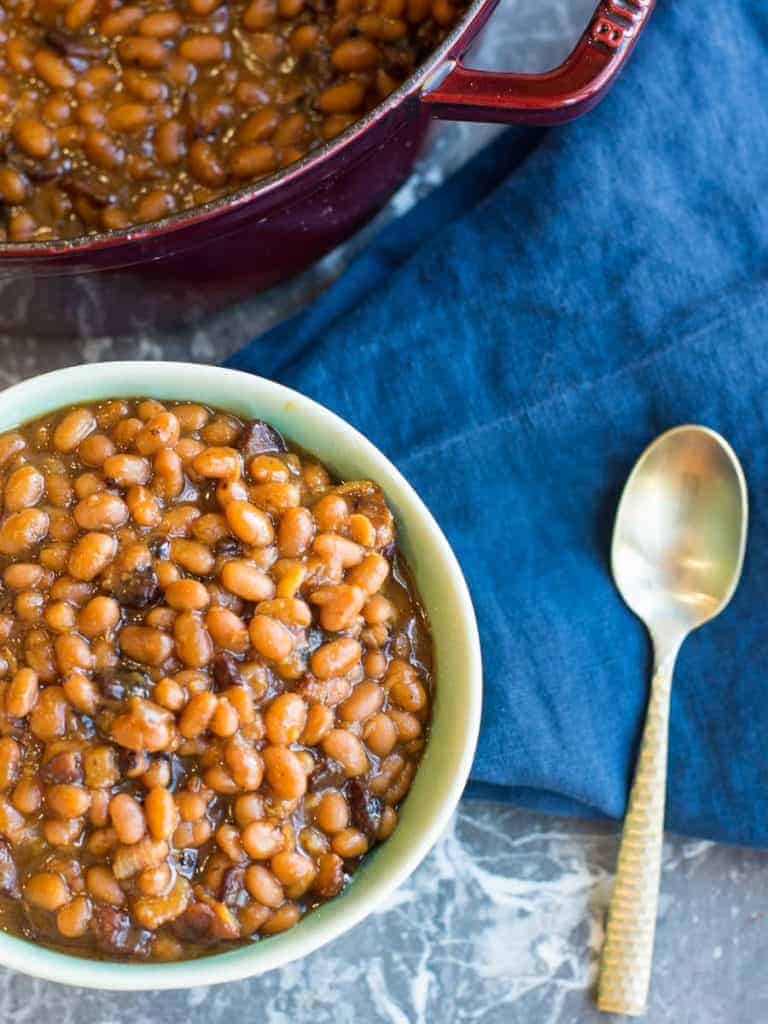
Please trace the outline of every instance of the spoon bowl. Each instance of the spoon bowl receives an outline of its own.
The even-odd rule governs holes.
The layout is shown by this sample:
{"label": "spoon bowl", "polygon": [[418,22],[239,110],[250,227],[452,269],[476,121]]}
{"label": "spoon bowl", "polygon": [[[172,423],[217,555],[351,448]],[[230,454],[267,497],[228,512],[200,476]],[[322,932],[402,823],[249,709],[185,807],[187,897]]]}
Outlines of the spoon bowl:
{"label": "spoon bowl", "polygon": [[614,579],[625,602],[646,625],[654,646],[654,670],[642,739],[621,838],[614,891],[610,902],[598,989],[598,1006],[603,1011],[635,1016],[644,1014],[650,978],[659,890],[666,789],[668,727],[672,676],[677,655],[685,636],[720,613],[732,597],[740,577],[745,552],[748,512],[746,484],[738,459],[725,440],[707,427],[681,426],[662,435],[646,449],[630,475],[620,501],[614,531],[611,560]]}
{"label": "spoon bowl", "polygon": [[648,447],[634,467],[623,492],[616,517],[611,556],[613,577],[624,600],[651,632],[680,633],[681,637],[719,614],[730,600],[740,577],[746,541],[747,493],[743,471],[732,449],[720,435],[706,427],[686,425],[665,432]]}

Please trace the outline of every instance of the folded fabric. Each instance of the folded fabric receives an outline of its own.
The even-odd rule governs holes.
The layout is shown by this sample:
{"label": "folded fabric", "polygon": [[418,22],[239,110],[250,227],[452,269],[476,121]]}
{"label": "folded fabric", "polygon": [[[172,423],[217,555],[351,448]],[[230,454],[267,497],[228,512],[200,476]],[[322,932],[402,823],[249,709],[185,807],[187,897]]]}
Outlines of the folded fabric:
{"label": "folded fabric", "polygon": [[633,462],[654,435],[682,421],[702,422],[724,433],[743,460],[752,496],[751,530],[743,582],[727,612],[686,641],[679,660],[672,701],[668,827],[685,833],[754,845],[768,844],[765,792],[768,785],[768,691],[763,675],[768,658],[768,338],[768,106],[768,6],[745,0],[662,0],[615,91],[592,115],[558,130],[514,129],[447,185],[383,233],[335,286],[304,314],[251,343],[230,364],[279,379],[330,406],[368,435],[411,480],[442,524],[466,572],[477,610],[483,644],[485,699],[481,739],[472,777],[475,791],[550,810],[620,817],[625,806],[647,695],[650,649],[642,627],[622,603],[609,577],[608,550],[617,497]]}

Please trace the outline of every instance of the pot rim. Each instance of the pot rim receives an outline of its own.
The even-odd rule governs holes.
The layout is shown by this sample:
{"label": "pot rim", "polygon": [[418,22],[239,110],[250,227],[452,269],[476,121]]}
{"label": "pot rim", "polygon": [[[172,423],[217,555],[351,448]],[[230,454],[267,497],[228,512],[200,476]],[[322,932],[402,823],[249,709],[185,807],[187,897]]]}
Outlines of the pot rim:
{"label": "pot rim", "polygon": [[171,235],[209,220],[226,211],[238,210],[255,200],[271,194],[287,182],[295,181],[309,171],[321,168],[335,156],[355,143],[369,128],[403,103],[411,93],[432,76],[446,56],[471,28],[481,11],[499,0],[474,0],[443,41],[402,85],[337,137],[309,152],[298,161],[258,181],[188,210],[181,211],[147,224],[83,235],[68,239],[55,239],[33,242],[7,242],[0,244],[0,261],[82,254],[147,241],[159,235]]}

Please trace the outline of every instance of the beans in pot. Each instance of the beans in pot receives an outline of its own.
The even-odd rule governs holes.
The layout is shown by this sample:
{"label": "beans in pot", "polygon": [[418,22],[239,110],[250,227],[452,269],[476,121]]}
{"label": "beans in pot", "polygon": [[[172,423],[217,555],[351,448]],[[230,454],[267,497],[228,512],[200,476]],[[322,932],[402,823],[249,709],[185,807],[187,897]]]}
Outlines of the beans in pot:
{"label": "beans in pot", "polygon": [[238,0],[220,4],[207,0],[138,0],[8,0],[0,11],[0,239],[19,242],[73,237],[152,221],[197,206],[288,165],[343,131],[401,84],[445,35],[462,9],[462,1],[444,0]]}
{"label": "beans in pot", "polygon": [[[85,956],[145,961],[191,958],[267,937],[292,926],[311,908],[342,891],[369,850],[392,834],[428,735],[431,699],[431,642],[425,617],[397,546],[393,519],[379,486],[369,481],[335,482],[328,470],[267,425],[196,404],[140,399],[116,399],[54,412],[0,438],[0,929]],[[156,11],[145,39],[164,39],[179,31],[171,11]]]}

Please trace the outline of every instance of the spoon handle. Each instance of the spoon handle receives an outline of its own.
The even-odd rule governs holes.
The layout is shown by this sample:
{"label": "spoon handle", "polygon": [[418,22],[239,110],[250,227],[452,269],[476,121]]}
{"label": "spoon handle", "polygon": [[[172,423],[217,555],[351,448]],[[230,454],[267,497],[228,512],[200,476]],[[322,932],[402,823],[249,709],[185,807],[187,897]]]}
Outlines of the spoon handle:
{"label": "spoon handle", "polygon": [[659,890],[664,823],[670,696],[676,650],[656,664],[638,760],[621,838],[615,885],[609,908],[599,977],[598,1006],[603,1012],[640,1016],[645,1012],[652,960]]}

